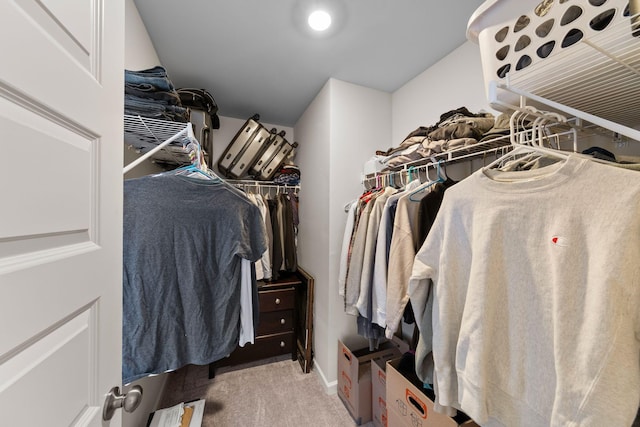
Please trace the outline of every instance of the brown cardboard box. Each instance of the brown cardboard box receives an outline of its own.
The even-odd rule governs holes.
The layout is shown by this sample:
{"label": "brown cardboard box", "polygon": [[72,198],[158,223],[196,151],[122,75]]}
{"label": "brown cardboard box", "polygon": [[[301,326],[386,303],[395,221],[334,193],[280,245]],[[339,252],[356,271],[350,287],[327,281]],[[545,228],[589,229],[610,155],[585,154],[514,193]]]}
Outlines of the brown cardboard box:
{"label": "brown cardboard box", "polygon": [[421,388],[417,387],[397,370],[401,357],[387,361],[386,377],[387,381],[386,386],[388,421],[388,427],[478,427],[478,425],[463,414],[453,418],[434,411],[434,401],[426,395]]}
{"label": "brown cardboard box", "polygon": [[367,348],[352,350],[339,339],[338,346],[338,395],[358,425],[372,421],[372,404],[371,360],[379,359],[383,361],[400,356],[400,351],[396,342],[386,342],[380,345],[378,350],[371,351]]}
{"label": "brown cardboard box", "polygon": [[386,397],[386,361],[381,359],[375,359],[371,361],[372,402],[372,418],[373,424],[377,427],[388,427],[388,419]]}

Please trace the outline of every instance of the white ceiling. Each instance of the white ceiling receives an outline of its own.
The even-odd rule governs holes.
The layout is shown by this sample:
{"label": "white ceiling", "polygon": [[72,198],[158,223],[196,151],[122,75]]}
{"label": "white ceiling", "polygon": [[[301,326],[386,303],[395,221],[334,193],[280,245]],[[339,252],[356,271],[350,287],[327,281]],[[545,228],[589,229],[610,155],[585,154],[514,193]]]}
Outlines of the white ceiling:
{"label": "white ceiling", "polygon": [[[258,112],[262,121],[287,126],[294,124],[330,77],[388,92],[394,91],[466,41],[465,34],[467,21],[484,0],[445,1],[425,0],[134,0],[162,63],[176,87],[192,87],[205,88],[211,92],[219,106],[221,115],[245,119]],[[305,28],[303,12],[314,4],[320,4],[337,14],[333,33],[320,37]]]}

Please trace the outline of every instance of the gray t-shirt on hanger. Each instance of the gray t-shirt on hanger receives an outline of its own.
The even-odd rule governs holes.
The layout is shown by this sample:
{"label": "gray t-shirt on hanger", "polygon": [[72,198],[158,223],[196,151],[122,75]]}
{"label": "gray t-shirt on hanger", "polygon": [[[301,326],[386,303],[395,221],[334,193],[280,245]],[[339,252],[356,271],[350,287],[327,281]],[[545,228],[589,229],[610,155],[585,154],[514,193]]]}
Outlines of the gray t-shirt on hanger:
{"label": "gray t-shirt on hanger", "polygon": [[188,364],[207,364],[227,356],[238,345],[240,298],[241,258],[257,261],[266,248],[265,228],[258,207],[225,183],[169,174],[127,180],[124,184],[123,313],[123,378],[124,384],[146,375],[176,369]]}

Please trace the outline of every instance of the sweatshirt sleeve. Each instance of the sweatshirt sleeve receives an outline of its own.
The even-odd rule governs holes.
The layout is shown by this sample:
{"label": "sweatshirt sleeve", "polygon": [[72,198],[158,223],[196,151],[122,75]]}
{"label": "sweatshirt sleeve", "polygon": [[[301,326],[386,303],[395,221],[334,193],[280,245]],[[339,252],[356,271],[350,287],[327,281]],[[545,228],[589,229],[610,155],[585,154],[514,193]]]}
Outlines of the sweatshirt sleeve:
{"label": "sweatshirt sleeve", "polygon": [[339,271],[339,295],[344,297],[345,293],[346,277],[347,277],[349,252],[352,235],[354,231],[355,216],[355,212],[357,201],[353,201],[349,209],[344,232],[341,251]]}
{"label": "sweatshirt sleeve", "polygon": [[409,282],[409,294],[419,332],[419,339],[416,351],[415,363],[416,373],[422,382],[433,384],[433,359],[431,354],[432,350],[432,316],[433,304],[432,279],[433,269],[426,265],[416,256],[413,266],[411,276]]}
{"label": "sweatshirt sleeve", "polygon": [[408,291],[416,319],[416,324],[419,330],[419,341],[416,348],[415,365],[416,373],[423,382],[433,384],[436,395],[436,399],[434,403],[434,410],[452,417],[457,413],[455,408],[441,404],[438,391],[437,371],[434,360],[433,314],[437,307],[438,301],[436,296],[438,277],[441,261],[442,245],[443,239],[440,227],[441,222],[436,221],[427,238],[415,257],[411,274]]}
{"label": "sweatshirt sleeve", "polygon": [[[399,200],[394,223],[394,228],[389,255],[389,261],[387,281],[386,324],[385,336],[390,340],[400,325],[405,308],[409,300],[408,289],[413,261],[416,254],[412,225],[412,221],[416,220],[410,209],[410,202],[406,195]],[[411,205],[416,214],[417,209]]]}
{"label": "sweatshirt sleeve", "polygon": [[388,254],[387,250],[388,244],[386,231],[389,226],[390,218],[389,198],[384,206],[379,228],[379,232],[376,241],[376,246],[374,264],[373,276],[372,280],[373,284],[372,295],[372,322],[382,327],[386,327],[386,310],[387,288],[387,260]]}

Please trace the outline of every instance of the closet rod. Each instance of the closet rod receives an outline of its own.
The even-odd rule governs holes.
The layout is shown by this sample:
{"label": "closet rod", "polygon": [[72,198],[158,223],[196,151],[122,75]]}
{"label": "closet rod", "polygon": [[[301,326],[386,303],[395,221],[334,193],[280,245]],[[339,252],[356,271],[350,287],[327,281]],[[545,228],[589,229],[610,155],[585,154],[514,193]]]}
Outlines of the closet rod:
{"label": "closet rod", "polygon": [[[462,155],[455,157],[448,156],[445,158],[438,159],[432,156],[432,161],[425,164],[416,165],[415,163],[409,163],[402,166],[401,170],[378,172],[368,176],[363,175],[362,182],[363,184],[380,179],[387,179],[392,176],[398,176],[407,175],[411,172],[419,173],[421,169],[435,168],[438,164],[443,165],[452,164],[463,161],[467,161],[481,158],[498,153],[504,154],[507,151],[511,150],[513,147],[510,142],[491,148]],[[504,140],[506,137],[500,137],[495,140]]]}
{"label": "closet rod", "polygon": [[636,141],[640,141],[640,131],[577,109],[559,103],[537,95],[516,88],[507,84],[491,81],[489,87],[489,100],[490,104],[499,105],[513,109],[514,107],[498,99],[498,89],[506,90],[523,98],[532,100],[536,102],[589,122],[611,131],[628,137]]}
{"label": "closet rod", "polygon": [[361,181],[363,183],[381,178],[385,178],[391,176],[400,176],[403,174],[408,174],[409,170],[416,171],[441,164],[451,164],[460,161],[476,159],[499,152],[504,152],[505,148],[509,149],[511,144],[509,139],[509,135],[503,135],[498,137],[471,145],[440,153],[395,167],[399,169],[380,172],[366,175],[363,173]]}
{"label": "closet rod", "polygon": [[260,187],[284,189],[293,189],[298,190],[302,187],[300,185],[280,184],[273,181],[268,181],[246,180],[224,180],[231,184],[239,186],[254,187]]}

